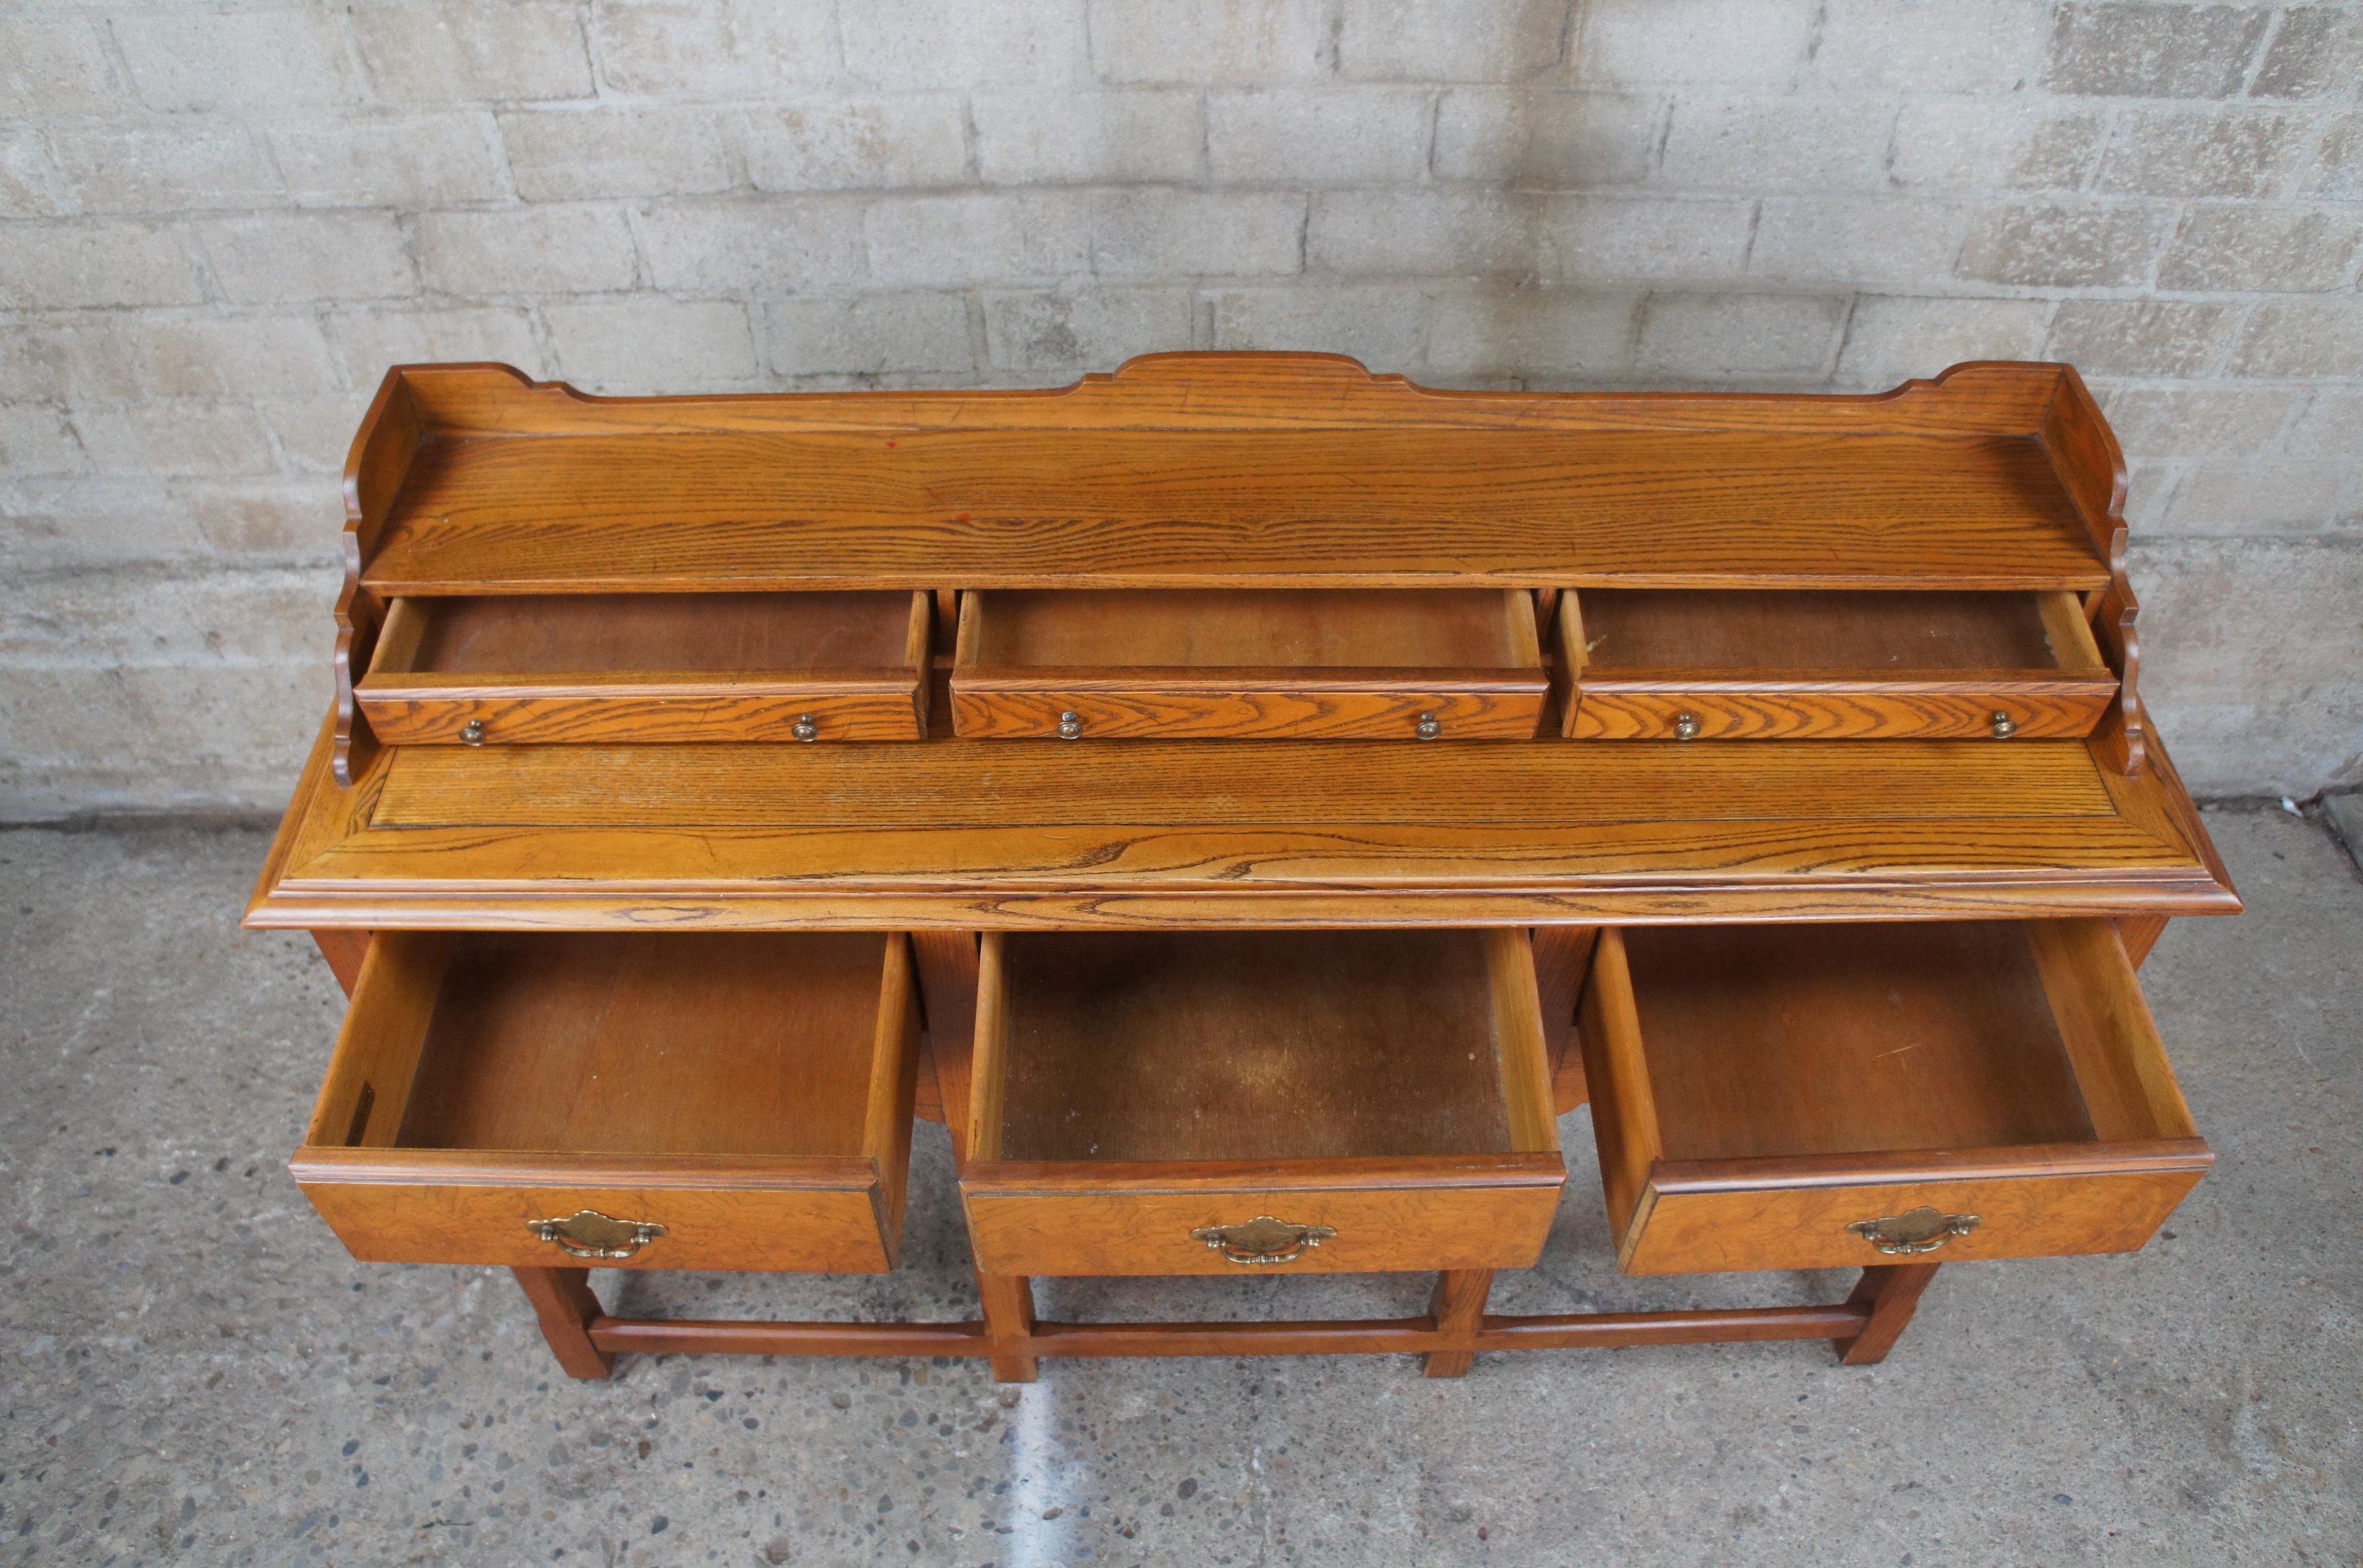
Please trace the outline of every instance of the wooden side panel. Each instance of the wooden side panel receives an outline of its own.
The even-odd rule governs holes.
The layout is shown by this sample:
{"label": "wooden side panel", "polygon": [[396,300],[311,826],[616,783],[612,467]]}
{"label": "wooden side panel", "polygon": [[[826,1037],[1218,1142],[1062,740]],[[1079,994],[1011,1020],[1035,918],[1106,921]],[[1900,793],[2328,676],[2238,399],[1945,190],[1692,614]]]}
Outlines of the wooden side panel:
{"label": "wooden side panel", "polygon": [[352,989],[352,996],[305,1138],[306,1145],[381,1148],[392,1145],[399,1131],[454,944],[450,933],[431,932],[383,932],[372,938]]}
{"label": "wooden side panel", "polygon": [[[2081,736],[2090,733],[2115,696],[2116,679],[2109,671],[1950,672],[1907,678],[1873,674],[1615,670],[1613,674],[1595,669],[1583,677],[1568,734],[1582,739],[1782,739],[1994,738],[1997,713],[2008,717],[2013,734],[2029,739]],[[1687,716],[1696,732],[1685,737],[1677,726]]]}
{"label": "wooden side panel", "polygon": [[1552,1074],[1553,1114],[1564,1116],[1587,1101],[1588,1094],[1581,1051],[1575,1043],[1575,1015],[1598,935],[1597,926],[1541,926],[1531,933],[1538,996]]}
{"label": "wooden side panel", "polygon": [[1547,1039],[1540,1007],[1536,968],[1529,935],[1522,928],[1494,928],[1484,933],[1492,994],[1492,1025],[1511,1148],[1522,1153],[1557,1153],[1559,1143],[1552,1102]]}
{"label": "wooden side panel", "polygon": [[2102,919],[2027,922],[2026,937],[2098,1137],[2108,1142],[2192,1138],[2198,1135],[2129,959],[2111,922]]}
{"label": "wooden side panel", "polygon": [[1578,1033],[1592,1099],[1593,1127],[1602,1169],[1612,1234],[1628,1240],[1647,1220],[1647,1175],[1662,1155],[1662,1137],[1643,1047],[1626,952],[1621,932],[1612,928],[1601,932],[1579,1016]]}
{"label": "wooden side panel", "polygon": [[877,1228],[890,1263],[896,1256],[906,1204],[912,1125],[920,1054],[920,1021],[908,938],[898,933],[887,937],[862,1143],[876,1170]]}
{"label": "wooden side panel", "polygon": [[399,369],[387,371],[349,449],[343,480],[346,522],[341,544],[346,577],[334,613],[338,631],[332,660],[336,689],[332,770],[338,785],[349,788],[366,769],[378,744],[354,701],[354,687],[371,662],[383,613],[383,600],[361,582],[363,567],[374,555],[426,434],[423,415],[415,394]]}
{"label": "wooden side panel", "polygon": [[2119,691],[2113,714],[2096,734],[2096,749],[2127,776],[2141,772],[2146,759],[2147,721],[2139,693],[2138,604],[2130,587],[2126,567],[2128,531],[2123,516],[2129,481],[2122,449],[2080,377],[2071,366],[2060,365],[2053,395],[2041,424],[2040,438],[2101,559],[2107,565],[2110,579],[2091,605],[2091,626],[2100,654],[2119,677]]}

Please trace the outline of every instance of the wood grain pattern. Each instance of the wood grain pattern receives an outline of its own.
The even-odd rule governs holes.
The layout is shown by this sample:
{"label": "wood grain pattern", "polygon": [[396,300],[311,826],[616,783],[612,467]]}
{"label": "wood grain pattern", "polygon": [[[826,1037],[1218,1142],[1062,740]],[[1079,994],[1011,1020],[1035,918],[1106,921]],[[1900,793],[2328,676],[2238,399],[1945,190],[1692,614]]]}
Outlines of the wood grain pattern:
{"label": "wood grain pattern", "polygon": [[587,1268],[519,1267],[512,1272],[534,1309],[546,1340],[561,1367],[570,1376],[584,1380],[605,1379],[612,1375],[614,1353],[594,1343],[589,1331],[592,1324],[605,1315],[588,1283]]}
{"label": "wood grain pattern", "polygon": [[1906,1264],[1867,1267],[1847,1303],[1869,1309],[1869,1317],[1858,1333],[1836,1341],[1840,1363],[1851,1365],[1874,1364],[1882,1361],[1911,1320],[1920,1297],[1933,1281],[1940,1264]]}
{"label": "wood grain pattern", "polygon": [[[1769,740],[1914,738],[1995,739],[1995,714],[2007,715],[2018,741],[2088,734],[2116,697],[2116,680],[2104,670],[2094,676],[2043,676],[1997,669],[1917,677],[1880,677],[1869,672],[1817,675],[1798,671],[1708,670],[1637,670],[1586,677],[1566,732],[1571,738],[1596,740]],[[1686,716],[1695,724],[1695,735],[1681,737],[1676,726]]]}

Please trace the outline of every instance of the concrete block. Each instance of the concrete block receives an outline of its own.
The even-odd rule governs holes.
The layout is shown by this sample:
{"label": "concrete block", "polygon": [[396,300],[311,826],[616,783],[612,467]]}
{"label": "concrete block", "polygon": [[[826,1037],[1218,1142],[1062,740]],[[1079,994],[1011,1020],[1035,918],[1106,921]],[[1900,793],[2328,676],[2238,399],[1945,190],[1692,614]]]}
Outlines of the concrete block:
{"label": "concrete block", "polygon": [[80,442],[100,469],[111,475],[229,476],[266,473],[276,469],[276,457],[261,420],[250,405],[181,399],[149,399],[126,404],[75,404],[69,413]]}
{"label": "concrete block", "polygon": [[0,484],[0,558],[8,563],[8,575],[62,569],[107,568],[201,555],[209,548],[183,503],[158,479],[97,475],[50,478],[9,475]]}
{"label": "concrete block", "polygon": [[887,89],[1065,83],[1072,79],[1082,55],[1082,16],[1074,4],[976,5],[971,0],[863,0],[838,11],[846,68],[856,79]]}
{"label": "concrete block", "polygon": [[771,96],[783,84],[826,82],[838,69],[838,54],[832,0],[596,0],[590,34],[600,76],[608,90],[653,97],[715,98],[737,95]]}
{"label": "concrete block", "polygon": [[2259,204],[2195,206],[2189,211],[2161,259],[2158,276],[2162,289],[2195,291],[2258,291],[2319,293],[2335,291],[2347,276],[2363,240],[2363,216],[2345,207],[2302,208]]}
{"label": "concrete block", "polygon": [[39,127],[31,125],[0,126],[0,218],[38,217],[67,215],[76,210],[78,204],[68,182],[56,166]]}
{"label": "concrete block", "polygon": [[1349,80],[1419,83],[1492,83],[1522,81],[1557,70],[1568,41],[1571,8],[1569,0],[1470,0],[1440,6],[1419,0],[1342,0],[1338,21],[1337,53],[1338,74]]}
{"label": "concrete block", "polygon": [[1315,282],[1294,286],[1222,290],[1213,293],[1214,348],[1224,349],[1314,350],[1349,354],[1380,373],[1414,370],[1426,317],[1427,293],[1418,287],[1360,284],[1344,285]]}
{"label": "concrete block", "polygon": [[144,393],[159,396],[250,398],[312,394],[342,389],[318,323],[309,315],[282,315],[176,319],[131,317],[122,329],[129,341]]}
{"label": "concrete block", "polygon": [[2245,461],[2203,461],[2193,466],[2175,489],[2153,533],[2179,536],[2317,536],[2338,533],[2342,520],[2341,496],[2349,472],[2346,464],[2267,459]]}
{"label": "concrete block", "polygon": [[[345,517],[340,472],[307,476],[238,481],[184,481],[176,487],[205,537],[217,551],[228,556],[294,558],[340,565],[340,537]],[[287,633],[300,630],[305,646],[318,635],[310,624],[317,602],[298,613],[290,612],[283,626]],[[289,652],[301,657],[301,647]]]}
{"label": "concrete block", "polygon": [[1090,223],[1081,194],[1031,193],[885,197],[870,205],[863,226],[871,273],[883,284],[897,287],[954,286],[1006,280],[1053,279],[1086,271],[1091,255]]}
{"label": "concrete block", "polygon": [[2164,241],[2172,215],[2169,211],[2130,205],[2103,206],[2036,204],[1997,207],[1980,215],[1973,224],[1958,268],[1961,277],[2032,287],[2131,286],[2147,282],[2152,261]]}
{"label": "concrete block", "polygon": [[1555,93],[1457,87],[1442,96],[1436,116],[1432,166],[1438,179],[1479,181],[1539,189],[1568,189],[1637,182],[1646,177],[1663,135],[1667,101],[1658,97],[1600,93]]}
{"label": "concrete block", "polygon": [[1166,189],[1104,192],[1092,198],[1091,256],[1093,271],[1111,279],[1193,276],[1239,277],[1292,274],[1303,270],[1307,198],[1295,193],[1203,192]]}
{"label": "concrete block", "polygon": [[365,95],[347,49],[342,10],[274,7],[232,10],[171,9],[116,13],[106,22],[139,99],[155,111],[247,111],[354,104]]}
{"label": "concrete block", "polygon": [[2057,93],[2161,98],[2226,98],[2237,94],[2271,17],[2269,8],[2103,0],[2063,5],[2056,14],[2043,83]]}
{"label": "concrete block", "polygon": [[76,11],[46,15],[22,12],[0,17],[0,101],[10,117],[35,120],[69,116],[113,114],[120,108],[123,89],[109,61],[100,19]]}
{"label": "concrete block", "polygon": [[2363,304],[2350,295],[2343,298],[2269,302],[2254,309],[2233,350],[2228,368],[2233,375],[2271,377],[2353,379],[2363,363]]}
{"label": "concrete block", "polygon": [[[0,588],[0,665],[56,668],[172,665],[212,667],[282,663],[322,652],[319,625],[330,620],[307,595],[322,587],[319,572],[283,568],[225,569],[209,561],[113,572],[47,571]],[[341,502],[334,510],[340,527]]]}
{"label": "concrete block", "polygon": [[879,98],[838,99],[750,112],[742,118],[742,138],[749,178],[759,190],[783,192],[947,186],[964,183],[967,167],[966,134],[960,98],[951,94],[904,94]]}
{"label": "concrete block", "polygon": [[1696,189],[1842,191],[1883,189],[1887,184],[1886,163],[1893,117],[1884,107],[1852,99],[1763,98],[1685,95],[1675,100],[1659,171],[1665,182]]}
{"label": "concrete block", "polygon": [[507,363],[538,378],[549,372],[526,312],[499,306],[340,310],[324,317],[326,336],[351,389],[371,394],[392,365],[440,361],[491,361]]}
{"label": "concrete block", "polygon": [[429,4],[359,5],[349,9],[353,34],[372,83],[382,99],[418,104],[502,103],[589,98],[595,91],[578,6],[542,0],[509,0],[492,6],[442,0]]}
{"label": "concrete block", "polygon": [[2363,94],[2363,11],[2352,6],[2306,6],[2288,7],[2249,87],[2249,96],[2280,99],[2337,98],[2350,100]]}
{"label": "concrete block", "polygon": [[392,215],[382,212],[316,212],[224,219],[196,225],[194,230],[224,294],[233,302],[249,304],[321,299],[346,302],[414,295],[419,288],[406,237]]}
{"label": "concrete block", "polygon": [[266,401],[255,406],[278,450],[281,467],[290,473],[315,475],[340,472],[376,383],[376,379],[358,380],[358,391],[332,396]]}
{"label": "concrete block", "polygon": [[427,286],[441,293],[466,295],[516,294],[545,295],[625,289],[633,286],[637,271],[633,237],[622,214],[610,206],[539,206],[503,211],[428,212],[416,218],[417,256]]}
{"label": "concrete block", "polygon": [[90,458],[60,410],[47,403],[0,403],[0,473],[15,478],[63,476],[89,471]]}
{"label": "concrete block", "polygon": [[1715,83],[1769,87],[1792,85],[1806,64],[1819,6],[1801,0],[1595,0],[1584,6],[1572,55],[1576,80],[1621,89],[1641,83]]}
{"label": "concrete block", "polygon": [[1931,377],[1953,364],[1974,359],[2035,358],[2039,351],[2051,306],[2047,301],[1863,294],[1858,299],[1848,321],[1836,371],[1840,381],[1860,390],[1882,390],[1910,379]]}
{"label": "concrete block", "polygon": [[0,319],[0,399],[47,399],[132,397],[143,391],[141,370],[118,318],[110,315]]}
{"label": "concrete block", "polygon": [[2309,403],[2284,438],[2282,452],[2293,458],[2353,460],[2363,448],[2363,390],[2324,388],[2311,393]]}
{"label": "concrete block", "polygon": [[988,183],[1025,183],[1190,182],[1204,176],[1204,123],[1199,94],[1137,89],[1120,92],[978,94],[971,98],[981,177]]}
{"label": "concrete block", "polygon": [[[12,671],[8,679],[14,698],[6,750],[19,764],[64,765],[79,781],[95,775],[145,803],[191,804],[231,799],[255,802],[272,798],[273,772],[282,796],[333,693],[327,653],[334,627],[323,618],[328,629],[316,657],[284,664],[199,667],[71,668]],[[86,782],[74,790],[80,801],[90,800]]]}
{"label": "concrete block", "polygon": [[1306,234],[1307,269],[1349,277],[1381,275],[1525,275],[1533,271],[1535,200],[1499,191],[1459,189],[1378,190],[1315,193]]}
{"label": "concrete block", "polygon": [[2184,197],[2258,197],[2279,193],[2310,139],[2312,127],[2304,118],[2280,111],[2171,110],[2130,114],[2122,120],[2099,171],[2098,189],[2122,193]]}
{"label": "concrete block", "polygon": [[1919,286],[1950,277],[1969,227],[1971,209],[1961,204],[1878,196],[1767,197],[1762,205],[1747,268],[1751,275],[1774,279]]}
{"label": "concrete block", "polygon": [[351,116],[273,126],[263,133],[290,197],[299,204],[392,206],[412,208],[505,200],[514,193],[503,165],[492,116],[474,111],[427,115]]}
{"label": "concrete block", "polygon": [[1558,196],[1544,199],[1536,244],[1536,272],[1543,281],[1583,284],[1604,279],[1627,279],[1641,282],[1730,279],[1742,273],[1754,204],[1751,201],[1707,199],[1685,201],[1604,196]]}
{"label": "concrete block", "polygon": [[1417,182],[1427,167],[1432,98],[1426,92],[1380,88],[1341,92],[1289,88],[1207,94],[1205,147],[1209,171],[1215,181],[1236,185],[1298,182],[1346,183],[1408,183]]}
{"label": "concrete block", "polygon": [[2050,31],[2049,6],[2041,0],[1981,0],[1976,4],[1900,3],[1896,0],[1831,0],[1820,25],[1807,81],[1820,89],[1847,93],[2012,93],[2035,76],[2044,58]]}
{"label": "concrete block", "polygon": [[2078,187],[2100,153],[2105,123],[2099,113],[2017,99],[1925,98],[1906,101],[1897,121],[1891,173],[1900,186],[1963,190],[2067,190]]}
{"label": "concrete block", "polygon": [[71,122],[50,127],[46,140],[57,168],[71,188],[74,208],[86,213],[179,213],[282,204],[286,188],[256,134],[243,126],[203,119],[183,119],[158,125],[123,125],[94,121]]}
{"label": "concrete block", "polygon": [[967,300],[952,293],[871,293],[848,299],[792,299],[765,301],[761,310],[765,361],[775,373],[788,377],[831,373],[880,376],[973,373],[976,368]]}
{"label": "concrete block", "polygon": [[2044,357],[2071,362],[2087,373],[2101,376],[2191,377],[2209,372],[2220,358],[2224,339],[2237,319],[2238,308],[2228,304],[2147,300],[2069,300],[2058,304]]}
{"label": "concrete block", "polygon": [[2363,202],[2363,114],[2349,114],[2332,118],[2324,128],[2314,162],[2303,177],[2301,188],[2305,196],[2320,199]]}
{"label": "concrete block", "polygon": [[1111,370],[1137,354],[1184,349],[1192,347],[1192,295],[1182,288],[1086,287],[1062,290],[996,292],[985,294],[982,300],[989,361],[995,370],[1070,374]]}
{"label": "concrete block", "polygon": [[736,294],[752,292],[800,292],[859,287],[869,281],[860,204],[850,198],[804,197],[655,204],[635,213],[634,225],[653,285],[668,291]]}
{"label": "concrete block", "polygon": [[635,395],[685,393],[753,381],[760,372],[746,307],[726,301],[680,302],[651,294],[622,299],[550,304],[544,309],[561,376],[584,390]]}
{"label": "concrete block", "polygon": [[2239,384],[2206,384],[2173,387],[2130,387],[2106,390],[2100,394],[2108,421],[2129,458],[2245,458],[2274,450],[2281,433],[2305,401],[2306,393],[2294,389]]}
{"label": "concrete block", "polygon": [[201,275],[183,238],[172,226],[119,221],[85,221],[50,224],[11,224],[0,227],[0,307],[17,310],[194,304],[205,298]]}
{"label": "concrete block", "polygon": [[1850,304],[1847,298],[1800,295],[1692,294],[1653,294],[1643,304],[1636,364],[1642,373],[1669,380],[1710,381],[1736,378],[1818,378],[1828,374]]}
{"label": "concrete block", "polygon": [[1575,288],[1492,284],[1448,287],[1436,295],[1428,325],[1426,364],[1434,375],[1458,381],[1488,381],[1505,377],[1538,377],[1575,382],[1614,381],[1630,374],[1640,294]]}
{"label": "concrete block", "polygon": [[1231,0],[1214,7],[1191,0],[1085,0],[1091,68],[1101,80],[1115,83],[1204,83],[1229,85],[1312,79],[1327,74],[1334,59],[1323,0]]}
{"label": "concrete block", "polygon": [[721,112],[696,105],[511,111],[498,116],[499,132],[518,194],[527,201],[567,201],[607,196],[693,195],[729,189],[738,180]]}

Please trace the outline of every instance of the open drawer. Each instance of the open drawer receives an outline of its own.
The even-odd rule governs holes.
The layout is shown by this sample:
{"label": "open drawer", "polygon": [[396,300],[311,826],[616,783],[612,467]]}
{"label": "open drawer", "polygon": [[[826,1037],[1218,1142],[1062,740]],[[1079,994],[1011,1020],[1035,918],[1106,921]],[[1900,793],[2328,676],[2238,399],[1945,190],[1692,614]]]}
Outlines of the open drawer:
{"label": "open drawer", "polygon": [[1551,1112],[1532,955],[1524,931],[988,933],[982,959],[964,1200],[979,1267],[1016,1275],[1189,1275],[1251,1268],[1334,1272],[1525,1266],[1540,1254],[1565,1177]]}
{"label": "open drawer", "polygon": [[1572,679],[1564,705],[1566,735],[1592,739],[1999,738],[2080,736],[2091,732],[2118,690],[2074,594],[2013,592],[1587,590],[1559,598],[1560,664]]}
{"label": "open drawer", "polygon": [[391,745],[910,740],[925,735],[931,596],[925,593],[802,591],[403,598],[394,600],[354,699],[379,740]]}
{"label": "open drawer", "polygon": [[2125,1251],[2140,1247],[2206,1170],[2213,1156],[2198,1138],[2120,942],[2107,920],[1638,928],[1603,933],[1581,1010],[1580,1030],[1611,1221],[1623,1269],[1638,1274],[1817,1267]]}
{"label": "open drawer", "polygon": [[383,933],[372,941],[306,1139],[291,1165],[297,1182],[353,1254],[365,1261],[784,1271],[879,1272],[893,1266],[903,1215],[918,1043],[907,939],[898,933]]}
{"label": "open drawer", "polygon": [[1495,590],[1334,591],[971,591],[962,594],[950,690],[955,734],[973,737],[1157,737],[1530,738],[1537,733],[1548,690],[1530,592]]}

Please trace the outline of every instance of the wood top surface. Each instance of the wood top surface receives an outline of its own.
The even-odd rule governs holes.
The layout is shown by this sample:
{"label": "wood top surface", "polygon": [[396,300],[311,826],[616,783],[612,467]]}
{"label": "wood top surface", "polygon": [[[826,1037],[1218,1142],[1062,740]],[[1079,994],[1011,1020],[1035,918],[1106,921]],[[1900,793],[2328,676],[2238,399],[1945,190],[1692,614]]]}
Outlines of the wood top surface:
{"label": "wood top surface", "polygon": [[1810,742],[1710,745],[1657,742],[1022,741],[931,739],[918,744],[384,748],[349,791],[332,782],[325,729],[247,917],[259,926],[1061,928],[1444,924],[2231,912],[2240,907],[2167,763],[2130,777],[2101,765],[2082,741]]}

